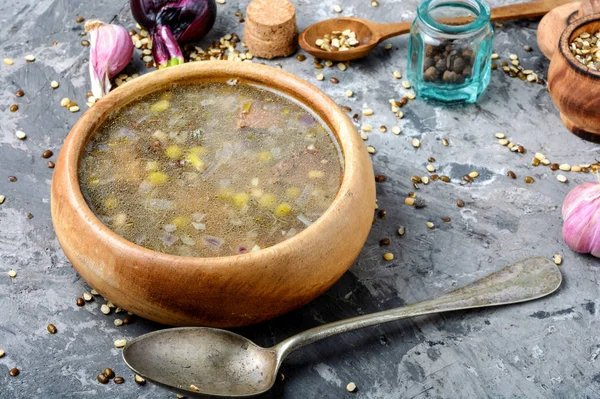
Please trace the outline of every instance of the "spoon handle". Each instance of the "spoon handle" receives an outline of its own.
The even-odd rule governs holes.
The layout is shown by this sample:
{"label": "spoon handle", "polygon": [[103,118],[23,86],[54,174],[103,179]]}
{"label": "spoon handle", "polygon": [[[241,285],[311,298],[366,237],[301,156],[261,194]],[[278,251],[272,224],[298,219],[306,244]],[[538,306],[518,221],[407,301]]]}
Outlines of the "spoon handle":
{"label": "spoon handle", "polygon": [[556,291],[562,282],[562,276],[557,266],[550,260],[540,257],[533,257],[518,261],[466,286],[447,293],[439,297],[414,304],[384,311],[343,320],[316,327],[293,336],[277,345],[273,348],[279,353],[279,363],[290,353],[301,347],[331,336],[358,329],[410,317],[450,311],[511,304],[537,299]]}
{"label": "spoon handle", "polygon": [[[535,18],[543,16],[554,8],[571,2],[574,0],[544,0],[542,1],[528,2],[508,5],[497,7],[491,9],[491,21],[502,21],[518,19]],[[381,41],[393,37],[404,34],[409,33],[412,22],[399,22],[401,23],[377,24],[373,24],[372,30],[377,33],[377,41]],[[472,21],[473,17],[458,17],[443,19],[442,22],[451,25],[459,25],[468,23]]]}

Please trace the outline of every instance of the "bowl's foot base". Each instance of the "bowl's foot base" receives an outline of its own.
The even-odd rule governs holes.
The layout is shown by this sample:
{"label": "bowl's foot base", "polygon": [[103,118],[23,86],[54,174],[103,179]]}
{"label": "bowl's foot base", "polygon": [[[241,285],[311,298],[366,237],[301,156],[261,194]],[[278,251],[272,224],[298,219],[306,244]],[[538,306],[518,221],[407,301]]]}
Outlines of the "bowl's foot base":
{"label": "bowl's foot base", "polygon": [[562,121],[567,128],[573,133],[582,139],[587,140],[593,142],[600,143],[600,130],[594,130],[587,127],[585,128],[581,127],[577,125],[569,119],[563,114],[561,112],[560,116]]}

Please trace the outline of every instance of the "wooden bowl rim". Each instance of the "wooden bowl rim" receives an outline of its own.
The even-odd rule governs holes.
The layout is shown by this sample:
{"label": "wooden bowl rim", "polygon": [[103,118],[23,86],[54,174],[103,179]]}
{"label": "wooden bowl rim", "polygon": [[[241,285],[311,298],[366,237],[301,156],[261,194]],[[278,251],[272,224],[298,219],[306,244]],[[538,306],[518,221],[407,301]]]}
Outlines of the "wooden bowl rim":
{"label": "wooden bowl rim", "polygon": [[[592,14],[590,15],[576,19],[569,23],[561,35],[558,48],[561,54],[575,71],[596,79],[600,78],[600,72],[589,68],[575,59],[569,48],[571,37],[576,30],[588,24],[596,22],[600,22],[600,14]],[[567,20],[568,22],[574,13],[569,16]]]}
{"label": "wooden bowl rim", "polygon": [[[366,147],[359,147],[353,135],[359,136],[355,126],[337,104],[318,88],[306,81],[290,73],[274,67],[246,62],[204,61],[184,64],[155,71],[143,75],[112,91],[89,108],[74,126],[69,134],[61,153],[68,177],[64,189],[68,191],[67,201],[81,219],[91,226],[93,231],[110,246],[117,247],[130,252],[128,256],[136,258],[150,257],[161,262],[174,262],[180,266],[186,264],[195,267],[226,267],[232,259],[246,264],[277,256],[282,253],[293,252],[297,242],[301,243],[306,237],[313,235],[317,236],[330,219],[343,216],[334,214],[335,210],[341,206],[343,198],[356,184],[353,178],[360,168],[352,162],[358,152],[366,151]],[[192,77],[197,80],[213,81],[220,78],[238,79],[257,84],[292,97],[316,114],[327,124],[338,141],[344,161],[342,181],[335,197],[323,214],[309,226],[298,234],[272,246],[248,253],[217,257],[189,257],[155,251],[136,244],[122,237],[105,225],[89,207],[82,194],[78,177],[79,161],[89,140],[89,136],[100,126],[111,113],[138,98],[169,87],[174,84],[186,84],[183,79]],[[152,89],[157,81],[164,82],[169,81]],[[325,243],[327,237],[321,237]]]}

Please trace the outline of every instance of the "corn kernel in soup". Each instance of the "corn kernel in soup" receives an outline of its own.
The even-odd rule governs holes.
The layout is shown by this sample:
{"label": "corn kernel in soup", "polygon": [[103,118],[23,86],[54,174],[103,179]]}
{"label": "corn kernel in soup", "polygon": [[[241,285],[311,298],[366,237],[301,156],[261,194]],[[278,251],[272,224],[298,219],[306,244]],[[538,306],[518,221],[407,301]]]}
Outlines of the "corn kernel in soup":
{"label": "corn kernel in soup", "polygon": [[251,85],[241,84],[210,83],[194,86],[179,87],[146,96],[117,111],[99,127],[82,157],[79,174],[82,190],[90,207],[108,227],[129,241],[156,251],[185,256],[204,257],[235,255],[271,246],[299,233],[323,214],[335,197],[341,184],[343,164],[339,148],[330,131],[309,111],[291,99]]}

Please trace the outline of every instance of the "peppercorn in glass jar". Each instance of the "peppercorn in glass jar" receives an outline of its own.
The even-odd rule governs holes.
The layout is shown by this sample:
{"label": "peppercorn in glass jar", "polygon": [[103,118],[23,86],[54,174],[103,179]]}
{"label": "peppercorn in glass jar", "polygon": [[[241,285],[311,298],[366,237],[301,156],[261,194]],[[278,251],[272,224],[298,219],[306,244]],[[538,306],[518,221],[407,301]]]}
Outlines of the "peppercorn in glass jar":
{"label": "peppercorn in glass jar", "polygon": [[417,15],[411,27],[409,46],[408,77],[419,98],[447,103],[466,102],[476,102],[490,82],[493,29],[490,23],[490,7],[481,0],[425,0],[418,6]]}

